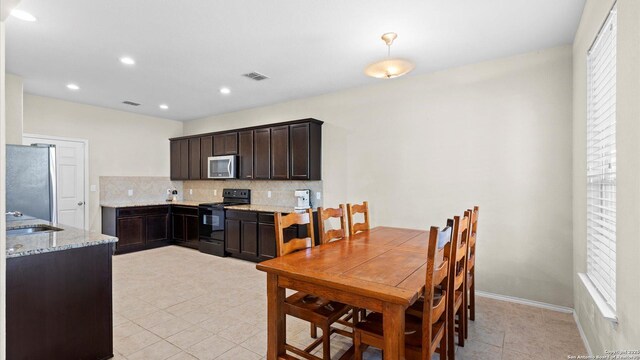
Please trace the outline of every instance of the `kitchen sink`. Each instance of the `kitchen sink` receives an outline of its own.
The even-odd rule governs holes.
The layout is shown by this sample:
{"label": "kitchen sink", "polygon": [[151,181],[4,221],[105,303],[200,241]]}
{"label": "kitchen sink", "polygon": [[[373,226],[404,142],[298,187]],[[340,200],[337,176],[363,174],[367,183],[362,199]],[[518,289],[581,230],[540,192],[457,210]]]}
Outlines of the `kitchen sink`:
{"label": "kitchen sink", "polygon": [[25,227],[21,227],[9,228],[6,232],[7,236],[16,235],[23,235],[36,234],[46,232],[54,232],[63,230],[63,229],[43,224],[36,225]]}

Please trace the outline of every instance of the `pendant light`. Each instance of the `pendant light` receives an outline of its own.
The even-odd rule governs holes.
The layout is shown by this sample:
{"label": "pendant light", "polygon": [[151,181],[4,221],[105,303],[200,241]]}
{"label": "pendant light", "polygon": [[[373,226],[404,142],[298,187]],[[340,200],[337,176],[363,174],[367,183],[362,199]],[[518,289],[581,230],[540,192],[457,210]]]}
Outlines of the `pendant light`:
{"label": "pendant light", "polygon": [[411,62],[407,60],[398,58],[392,59],[390,55],[390,49],[393,42],[397,37],[397,33],[390,32],[382,35],[381,38],[384,41],[388,48],[388,58],[384,60],[373,63],[367,66],[364,71],[366,75],[377,78],[389,79],[405,75],[415,68],[415,65]]}

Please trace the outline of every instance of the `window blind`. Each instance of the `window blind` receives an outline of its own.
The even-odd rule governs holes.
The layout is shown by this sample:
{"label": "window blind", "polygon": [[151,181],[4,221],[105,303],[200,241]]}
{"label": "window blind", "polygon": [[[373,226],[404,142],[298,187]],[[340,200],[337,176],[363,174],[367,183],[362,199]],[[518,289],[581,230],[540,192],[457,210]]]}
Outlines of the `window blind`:
{"label": "window blind", "polygon": [[587,55],[587,227],[587,275],[610,307],[615,311],[616,297],[616,54],[617,12],[614,6]]}

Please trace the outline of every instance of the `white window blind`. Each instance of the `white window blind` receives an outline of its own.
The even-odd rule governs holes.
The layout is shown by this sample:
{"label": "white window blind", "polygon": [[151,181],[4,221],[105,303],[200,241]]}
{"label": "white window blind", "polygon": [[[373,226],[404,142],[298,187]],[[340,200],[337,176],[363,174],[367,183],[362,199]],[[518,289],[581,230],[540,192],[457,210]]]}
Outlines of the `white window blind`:
{"label": "white window blind", "polygon": [[587,275],[610,307],[615,311],[616,297],[616,38],[617,12],[614,6],[587,55],[587,228]]}

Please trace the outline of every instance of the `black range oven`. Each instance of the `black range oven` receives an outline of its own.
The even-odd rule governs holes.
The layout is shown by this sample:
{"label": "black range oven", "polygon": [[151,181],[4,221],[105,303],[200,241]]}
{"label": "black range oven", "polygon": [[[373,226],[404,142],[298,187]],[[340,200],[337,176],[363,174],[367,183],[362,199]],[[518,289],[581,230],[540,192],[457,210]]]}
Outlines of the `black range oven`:
{"label": "black range oven", "polygon": [[226,256],[225,247],[225,206],[248,204],[250,203],[250,189],[223,189],[223,202],[199,204],[198,210],[199,218],[199,235],[200,239],[199,246],[199,251],[219,256]]}

